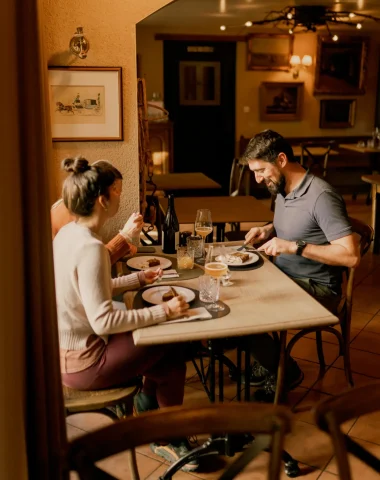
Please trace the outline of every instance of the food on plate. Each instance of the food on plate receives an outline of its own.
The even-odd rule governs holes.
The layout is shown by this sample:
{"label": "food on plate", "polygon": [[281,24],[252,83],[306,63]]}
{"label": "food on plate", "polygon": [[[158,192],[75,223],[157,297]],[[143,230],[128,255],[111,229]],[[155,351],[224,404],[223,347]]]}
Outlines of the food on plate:
{"label": "food on plate", "polygon": [[163,294],[162,298],[165,302],[170,300],[178,295],[177,291],[172,287],[170,287],[168,291]]}
{"label": "food on plate", "polygon": [[160,265],[160,260],[156,258],[151,258],[153,259],[148,259],[147,262],[148,266],[151,267]]}
{"label": "food on plate", "polygon": [[229,254],[226,257],[228,263],[233,264],[240,264],[244,263],[249,260],[250,256],[248,253],[236,252]]}

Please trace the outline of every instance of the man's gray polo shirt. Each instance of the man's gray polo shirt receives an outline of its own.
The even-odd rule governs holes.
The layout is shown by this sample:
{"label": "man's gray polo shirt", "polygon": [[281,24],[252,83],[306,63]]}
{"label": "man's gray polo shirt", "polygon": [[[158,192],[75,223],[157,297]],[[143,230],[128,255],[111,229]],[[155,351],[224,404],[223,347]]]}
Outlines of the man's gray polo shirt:
{"label": "man's gray polo shirt", "polygon": [[[352,233],[352,228],[347,213],[344,201],[340,195],[325,181],[311,174],[307,173],[297,188],[284,197],[281,193],[277,195],[274,219],[274,227],[278,238],[291,241],[302,240],[314,245],[328,245],[331,241],[339,239]],[[290,277],[299,278],[310,278],[316,282],[328,286],[336,292],[340,291],[342,279],[342,267],[330,266],[296,255],[286,255],[282,254],[274,260],[276,265]]]}

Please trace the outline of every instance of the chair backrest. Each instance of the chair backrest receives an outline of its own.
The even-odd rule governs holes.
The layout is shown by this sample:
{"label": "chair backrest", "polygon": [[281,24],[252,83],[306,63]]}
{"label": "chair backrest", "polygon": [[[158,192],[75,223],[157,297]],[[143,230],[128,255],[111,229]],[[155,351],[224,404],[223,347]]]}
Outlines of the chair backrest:
{"label": "chair backrest", "polygon": [[[301,151],[300,164],[306,167],[313,173],[318,176],[325,177],[327,176],[327,172],[329,155],[331,150],[335,145],[335,141],[330,141],[328,142],[305,142],[301,143]],[[313,153],[311,150],[313,148],[318,148],[318,154]]]}
{"label": "chair backrest", "polygon": [[334,447],[338,469],[339,478],[347,480],[351,480],[351,475],[348,458],[348,452],[354,455],[380,474],[380,460],[366,450],[347,435],[342,432],[341,425],[348,420],[380,410],[380,382],[353,389],[338,396],[328,398],[317,405],[314,410],[316,422],[319,428],[330,435]]}
{"label": "chair backrest", "polygon": [[169,441],[174,437],[179,438],[199,434],[218,434],[222,435],[227,432],[231,434],[250,432],[255,435],[255,441],[222,475],[223,480],[229,480],[239,473],[259,453],[265,449],[271,447],[271,459],[269,463],[269,480],[279,479],[284,437],[290,430],[290,423],[291,413],[284,407],[246,403],[231,403],[210,405],[193,409],[181,407],[175,407],[162,411],[150,412],[134,418],[128,418],[73,440],[69,445],[68,458],[68,468],[77,471],[81,480],[88,479],[103,478],[114,479],[110,476],[105,477],[103,471],[94,464],[105,458],[148,443],[160,441]]}
{"label": "chair backrest", "polygon": [[230,176],[229,193],[230,196],[249,195],[250,193],[250,181],[251,173],[247,165],[240,164],[240,159],[234,158],[232,163]]}

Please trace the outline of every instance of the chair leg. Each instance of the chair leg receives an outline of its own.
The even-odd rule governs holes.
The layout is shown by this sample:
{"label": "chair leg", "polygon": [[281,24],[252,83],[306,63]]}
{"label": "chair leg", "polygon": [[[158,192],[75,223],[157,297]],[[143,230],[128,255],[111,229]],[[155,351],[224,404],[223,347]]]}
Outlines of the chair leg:
{"label": "chair leg", "polygon": [[326,369],[326,365],[323,350],[322,336],[322,332],[320,331],[316,331],[316,340],[317,352],[320,366],[319,377],[321,378],[324,374]]}
{"label": "chair leg", "polygon": [[136,454],[134,447],[133,449],[127,451],[127,461],[129,469],[131,473],[131,476],[132,480],[140,480],[140,478],[137,465]]}
{"label": "chair leg", "polygon": [[344,350],[343,354],[344,364],[344,369],[347,382],[351,387],[354,387],[354,383],[352,373],[351,367],[350,352],[350,345],[349,341],[347,342],[345,338],[344,341]]}

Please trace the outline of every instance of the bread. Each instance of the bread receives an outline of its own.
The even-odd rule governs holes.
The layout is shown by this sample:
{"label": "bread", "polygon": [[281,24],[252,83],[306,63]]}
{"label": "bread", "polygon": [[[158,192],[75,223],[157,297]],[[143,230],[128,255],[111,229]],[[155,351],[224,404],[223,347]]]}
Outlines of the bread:
{"label": "bread", "polygon": [[232,257],[238,258],[242,261],[240,262],[243,263],[249,260],[250,257],[249,254],[240,252],[235,252],[229,255]]}
{"label": "bread", "polygon": [[173,287],[169,287],[171,288],[166,292],[164,293],[162,297],[163,301],[167,302],[168,301],[177,296],[179,295]]}
{"label": "bread", "polygon": [[156,258],[152,258],[152,259],[147,260],[147,263],[149,268],[155,266],[159,266],[160,264],[160,260]]}

